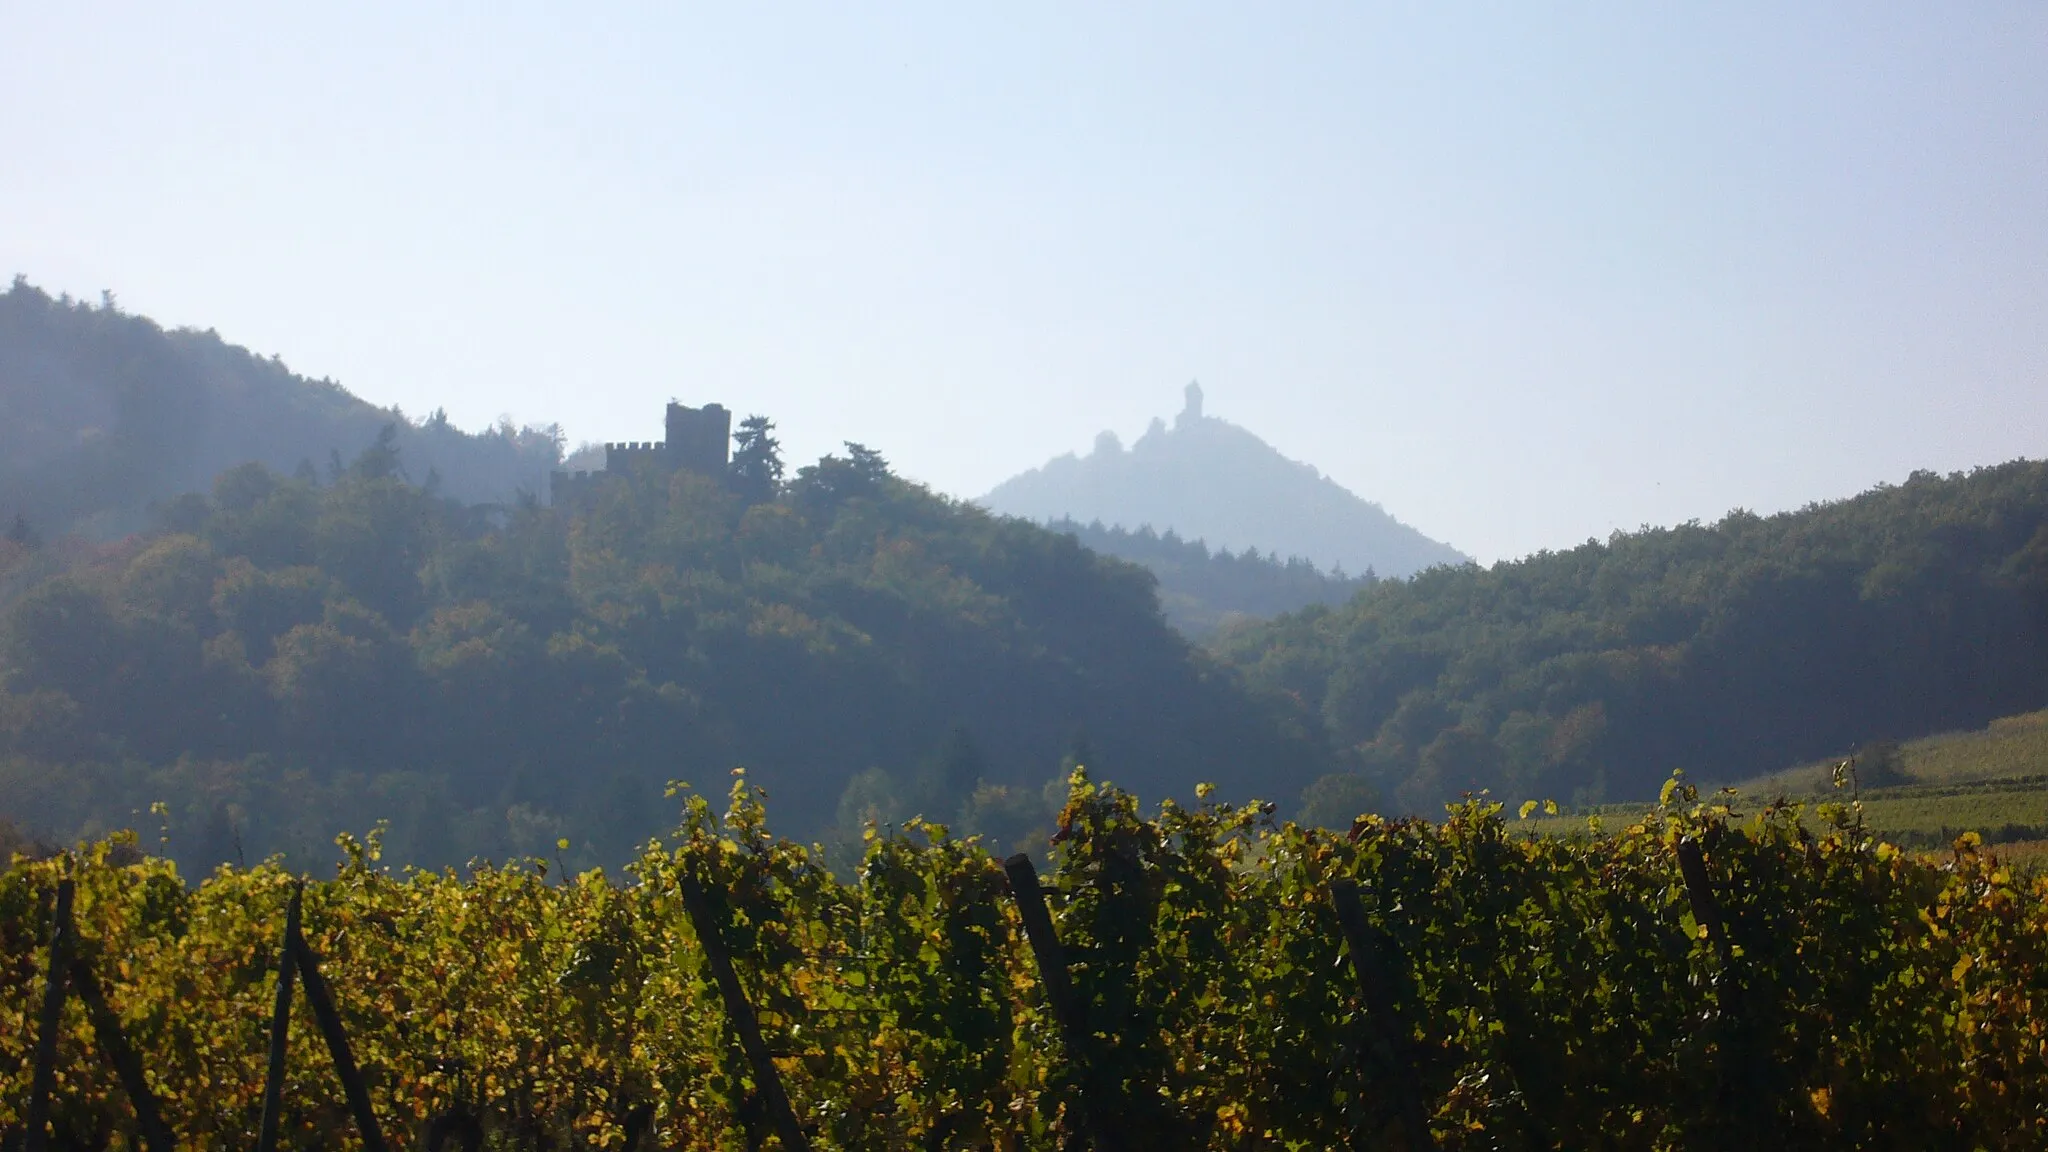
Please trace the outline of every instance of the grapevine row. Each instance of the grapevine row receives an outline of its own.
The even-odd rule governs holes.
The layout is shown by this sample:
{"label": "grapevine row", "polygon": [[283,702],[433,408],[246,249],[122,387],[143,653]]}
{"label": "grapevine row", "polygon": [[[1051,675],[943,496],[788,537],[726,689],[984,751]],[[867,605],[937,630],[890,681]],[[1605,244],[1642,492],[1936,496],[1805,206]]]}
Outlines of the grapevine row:
{"label": "grapevine row", "polygon": [[[1902,854],[1835,810],[1814,819],[1784,805],[1744,814],[1679,788],[1637,824],[1577,839],[1519,837],[1496,805],[1472,800],[1439,821],[1361,819],[1347,836],[1278,823],[1260,806],[1165,804],[1148,816],[1128,793],[1076,776],[1045,875],[926,824],[871,833],[858,877],[836,878],[815,849],[772,837],[759,793],[737,782],[725,813],[691,794],[675,835],[646,849],[623,877],[551,875],[538,861],[445,874],[383,869],[375,840],[342,839],[348,859],[334,880],[307,884],[272,864],[221,870],[190,887],[161,859],[118,865],[110,842],[0,873],[0,1141],[23,1141],[58,887],[73,882],[71,964],[89,973],[179,1147],[254,1147],[261,1126],[285,921],[294,903],[379,1126],[399,1144],[461,1128],[493,1147],[733,1149],[995,1149],[1698,1148],[1776,1140],[1792,1147],[2039,1148],[2048,1135],[2048,882],[2014,876],[1967,839],[1939,861]],[[48,1108],[54,1147],[100,1147],[145,1136],[89,1004],[62,1004]],[[274,1116],[279,1148],[357,1146],[349,1101],[326,1048],[284,1045]]]}

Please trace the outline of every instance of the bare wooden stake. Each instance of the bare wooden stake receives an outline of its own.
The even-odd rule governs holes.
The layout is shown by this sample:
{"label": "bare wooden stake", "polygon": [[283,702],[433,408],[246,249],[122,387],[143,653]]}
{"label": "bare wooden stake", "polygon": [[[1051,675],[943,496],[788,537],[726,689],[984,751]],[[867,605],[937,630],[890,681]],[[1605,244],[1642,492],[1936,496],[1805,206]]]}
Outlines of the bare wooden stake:
{"label": "bare wooden stake", "polygon": [[73,931],[71,921],[75,882],[66,878],[59,881],[56,893],[44,999],[42,1006],[26,1121],[25,1152],[45,1152],[48,1145],[49,1100],[54,1080],[54,1073]]}
{"label": "bare wooden stake", "polygon": [[1759,1131],[1757,1109],[1760,1098],[1757,1083],[1760,1068],[1755,1057],[1753,1036],[1737,966],[1738,960],[1729,925],[1713,890],[1700,843],[1689,835],[1679,840],[1675,853],[1694,919],[1703,925],[1723,964],[1714,981],[1722,1018],[1726,1021],[1716,1095],[1718,1110],[1736,1125],[1735,1131],[1750,1139]]}
{"label": "bare wooden stake", "polygon": [[745,995],[707,894],[693,877],[685,875],[680,882],[682,899],[734,1028],[753,1071],[756,1085],[786,1152],[808,1152],[809,1146],[761,1033],[756,1015]]}
{"label": "bare wooden stake", "polygon": [[1704,926],[1723,963],[1723,972],[1716,984],[1723,1012],[1738,1022],[1745,1018],[1741,988],[1735,972],[1737,958],[1730,930],[1707,873],[1701,847],[1692,837],[1684,837],[1677,844],[1676,854],[1681,874],[1695,919]]}
{"label": "bare wooden stake", "polygon": [[1676,848],[1677,861],[1695,919],[1707,928],[1710,939],[1724,960],[1730,962],[1734,959],[1732,946],[1721,910],[1712,890],[1711,882],[1706,871],[1702,849],[1697,841],[1688,836],[1680,840]]}
{"label": "bare wooden stake", "polygon": [[1340,877],[1329,881],[1329,891],[1365,1007],[1370,1031],[1369,1046],[1387,1076],[1393,1079],[1398,1097],[1399,1120],[1405,1140],[1413,1152],[1436,1147],[1429,1131],[1422,1090],[1397,1013],[1397,995],[1391,973],[1392,943],[1374,929],[1366,918],[1356,881]]}
{"label": "bare wooden stake", "polygon": [[297,958],[308,1001],[327,1046],[366,1152],[386,1152],[366,1085],[352,1056],[343,1024],[319,969],[317,959],[308,946],[298,925],[295,921],[290,928],[290,948]]}
{"label": "bare wooden stake", "polygon": [[1091,1074],[1088,1057],[1090,1032],[1084,1008],[1074,991],[1063,950],[1053,925],[1036,869],[1027,854],[1019,853],[1008,857],[1003,865],[1011,893],[1040,974],[1040,978],[1066,1050],[1066,1058],[1079,1070],[1081,1124],[1096,1152],[1106,1152],[1118,1146],[1104,1111],[1110,1101],[1090,1098],[1099,1090]]}
{"label": "bare wooden stake", "polygon": [[298,961],[291,943],[299,933],[303,884],[296,883],[288,904],[285,929],[280,945],[276,987],[268,1050],[266,1077],[257,1148],[258,1152],[275,1152],[279,1133],[293,989]]}
{"label": "bare wooden stake", "polygon": [[162,1118],[161,1108],[148,1085],[141,1060],[121,1029],[118,1015],[114,1012],[85,956],[73,955],[71,959],[71,979],[94,1027],[96,1039],[104,1055],[113,1064],[136,1113],[139,1130],[148,1152],[174,1152],[175,1139]]}

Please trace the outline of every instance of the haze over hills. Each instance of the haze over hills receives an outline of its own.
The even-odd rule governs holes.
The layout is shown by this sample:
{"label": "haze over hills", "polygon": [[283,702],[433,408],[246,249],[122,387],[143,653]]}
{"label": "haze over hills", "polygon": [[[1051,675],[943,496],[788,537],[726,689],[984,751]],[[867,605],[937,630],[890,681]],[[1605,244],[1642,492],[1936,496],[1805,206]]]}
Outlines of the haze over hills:
{"label": "haze over hills", "polygon": [[548,472],[561,457],[558,430],[502,425],[473,435],[454,427],[437,413],[415,423],[399,411],[371,405],[332,382],[295,375],[276,357],[264,358],[207,330],[166,330],[145,317],[122,312],[109,295],[96,305],[46,293],[19,276],[0,298],[0,523],[19,518],[45,538],[73,531],[107,539],[142,527],[150,504],[211,487],[214,477],[234,465],[256,460],[285,473],[308,468],[327,475],[377,441],[387,426],[413,481],[437,478],[438,491],[465,503],[508,503],[521,491],[544,492]]}
{"label": "haze over hills", "polygon": [[1068,520],[1134,529],[1148,527],[1235,552],[1248,548],[1307,560],[1321,567],[1403,578],[1435,566],[1465,564],[1469,557],[1399,521],[1378,505],[1358,497],[1311,466],[1285,457],[1246,428],[1205,414],[1199,383],[1186,387],[1186,405],[1170,429],[1159,419],[1127,450],[1113,432],[1102,432],[1089,456],[1065,455],[1001,483],[977,501],[994,511],[1042,522]]}
{"label": "haze over hills", "polygon": [[331,481],[290,477],[251,462],[165,508],[156,531],[108,544],[0,541],[0,814],[66,839],[109,828],[163,799],[188,864],[285,851],[310,859],[340,831],[391,819],[393,859],[436,864],[538,851],[567,835],[594,861],[624,859],[674,811],[661,801],[666,780],[720,781],[737,764],[775,792],[780,827],[859,846],[861,821],[930,816],[1011,842],[1053,822],[1045,787],[1080,762],[1163,796],[1209,780],[1241,797],[1268,788],[1285,800],[1314,778],[1322,761],[1314,733],[1284,733],[1270,710],[1164,624],[1146,572],[1082,548],[1071,538],[951,500],[893,476],[879,453],[857,445],[799,469],[786,483],[768,423],[748,421],[735,456],[682,467],[653,456],[578,486],[575,497],[483,518],[398,476],[399,455],[375,444]]}
{"label": "haze over hills", "polygon": [[[743,763],[776,789],[781,819],[856,844],[861,822],[933,814],[1015,843],[1055,812],[1044,785],[1078,762],[1156,796],[1211,780],[1233,796],[1264,794],[1339,827],[1363,809],[1423,811],[1468,789],[1588,803],[1649,794],[1674,765],[1729,779],[1880,738],[1903,739],[2048,704],[2048,465],[2024,461],[1942,478],[1925,472],[1847,502],[1635,533],[1481,569],[1201,408],[1198,388],[1176,424],[1006,484],[1106,496],[1136,489],[1169,527],[1173,506],[1223,513],[1174,532],[998,517],[896,477],[878,452],[855,444],[785,477],[772,422],[742,420],[734,454],[653,468],[653,455],[581,486],[578,498],[482,516],[454,494],[516,490],[522,468],[559,452],[545,431],[464,436],[436,420],[420,426],[218,340],[17,286],[0,300],[2,492],[26,493],[91,530],[140,519],[136,536],[102,543],[10,532],[0,540],[0,814],[64,837],[109,827],[160,798],[206,863],[235,848],[314,852],[337,828],[396,818],[394,850],[424,861],[531,851],[566,832],[600,858],[653,831],[652,792],[680,771],[703,780]],[[1411,551],[1334,557],[1358,577],[1192,541],[1270,525],[1271,548],[1318,555],[1318,543],[1279,533],[1320,511]],[[359,433],[369,444],[345,467],[285,469],[241,460],[303,460],[318,441]],[[434,492],[413,447],[445,451],[447,480]],[[231,468],[181,494],[182,478],[224,456]],[[1219,634],[1211,651],[1191,647],[1167,626]]]}
{"label": "haze over hills", "polygon": [[1184,539],[1171,530],[1111,528],[1098,522],[1083,524],[1068,519],[1048,522],[1049,529],[1073,536],[1084,548],[1146,567],[1156,579],[1159,604],[1168,622],[1189,637],[1205,641],[1225,630],[1318,605],[1337,606],[1378,582],[1371,574],[1348,575],[1324,570],[1297,556],[1285,560],[1247,548],[1240,552],[1209,548],[1200,541]]}
{"label": "haze over hills", "polygon": [[541,851],[568,835],[587,861],[623,859],[667,818],[662,785],[678,777],[714,782],[738,764],[776,792],[781,826],[858,847],[862,820],[928,815],[1010,843],[1052,824],[1047,788],[1078,762],[1164,796],[1210,780],[1240,796],[1269,787],[1288,800],[1326,767],[1318,733],[1281,730],[1275,711],[1166,625],[1149,574],[1031,524],[999,517],[894,476],[881,454],[857,444],[785,474],[772,422],[753,416],[694,455],[643,452],[564,491],[480,515],[477,507],[540,491],[560,448],[552,429],[463,434],[435,418],[420,425],[200,331],[166,331],[147,319],[48,295],[18,280],[0,300],[0,814],[62,840],[104,832],[162,800],[178,854],[195,868],[282,852],[310,860],[339,832],[391,819],[393,859],[434,864]]}

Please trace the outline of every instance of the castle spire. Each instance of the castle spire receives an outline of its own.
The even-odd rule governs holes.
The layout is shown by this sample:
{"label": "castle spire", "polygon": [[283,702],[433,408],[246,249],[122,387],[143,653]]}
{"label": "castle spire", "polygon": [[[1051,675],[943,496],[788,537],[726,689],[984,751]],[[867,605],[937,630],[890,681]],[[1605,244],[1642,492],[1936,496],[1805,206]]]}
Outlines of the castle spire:
{"label": "castle spire", "polygon": [[1184,389],[1185,407],[1176,422],[1176,426],[1185,426],[1203,419],[1203,392],[1198,382],[1192,380]]}

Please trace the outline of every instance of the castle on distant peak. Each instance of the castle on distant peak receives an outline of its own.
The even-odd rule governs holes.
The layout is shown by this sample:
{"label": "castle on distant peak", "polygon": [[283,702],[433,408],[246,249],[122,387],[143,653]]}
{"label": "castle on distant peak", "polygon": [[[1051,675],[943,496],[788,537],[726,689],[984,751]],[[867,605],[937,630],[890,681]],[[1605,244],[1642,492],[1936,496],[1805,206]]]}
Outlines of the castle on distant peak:
{"label": "castle on distant peak", "polygon": [[627,474],[643,466],[668,475],[686,469],[708,476],[722,476],[728,467],[732,420],[730,411],[716,402],[694,409],[671,400],[667,406],[665,417],[665,442],[622,442],[605,444],[606,468],[601,472],[555,470],[551,475],[551,502],[558,504],[588,494],[594,485],[608,477]]}

